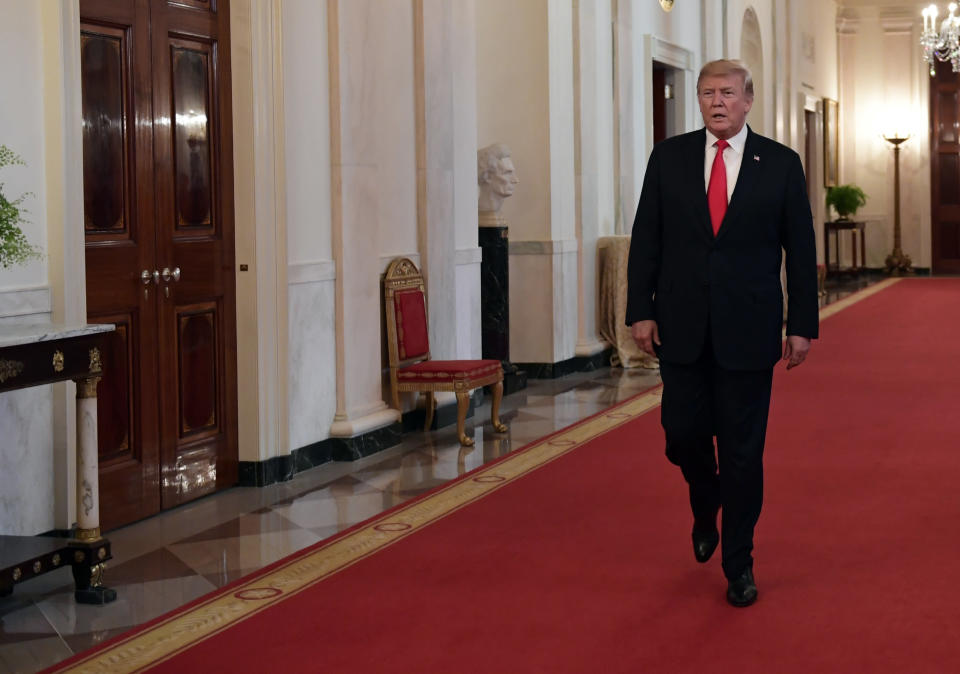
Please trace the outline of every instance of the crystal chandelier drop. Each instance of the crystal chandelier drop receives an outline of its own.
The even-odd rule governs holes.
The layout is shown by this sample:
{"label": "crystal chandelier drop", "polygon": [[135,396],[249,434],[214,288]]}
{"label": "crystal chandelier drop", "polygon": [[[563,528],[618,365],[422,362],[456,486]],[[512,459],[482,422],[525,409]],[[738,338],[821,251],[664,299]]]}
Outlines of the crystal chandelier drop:
{"label": "crystal chandelier drop", "polygon": [[942,62],[950,61],[954,72],[960,72],[960,17],[954,16],[957,9],[957,3],[950,3],[948,7],[949,15],[941,22],[938,31],[937,26],[938,11],[936,6],[932,4],[921,11],[923,18],[923,29],[921,40],[924,56],[930,67],[930,75],[935,76],[935,58]]}

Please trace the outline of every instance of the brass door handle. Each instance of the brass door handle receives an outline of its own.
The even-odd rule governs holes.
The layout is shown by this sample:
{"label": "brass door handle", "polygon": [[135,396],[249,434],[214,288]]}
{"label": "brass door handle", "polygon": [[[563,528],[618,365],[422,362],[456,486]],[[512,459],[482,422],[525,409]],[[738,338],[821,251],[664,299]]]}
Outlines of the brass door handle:
{"label": "brass door handle", "polygon": [[176,267],[172,270],[165,266],[161,274],[164,281],[168,283],[171,279],[175,282],[179,281],[181,277],[181,271],[179,267]]}

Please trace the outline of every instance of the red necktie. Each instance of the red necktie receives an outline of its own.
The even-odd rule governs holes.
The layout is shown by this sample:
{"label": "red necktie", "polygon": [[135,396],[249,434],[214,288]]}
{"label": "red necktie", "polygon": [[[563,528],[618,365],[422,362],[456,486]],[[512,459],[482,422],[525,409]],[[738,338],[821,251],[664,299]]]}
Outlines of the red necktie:
{"label": "red necktie", "polygon": [[707,192],[708,205],[714,234],[718,233],[728,205],[726,170],[723,158],[723,150],[730,145],[726,140],[720,139],[715,144],[717,151],[712,167]]}

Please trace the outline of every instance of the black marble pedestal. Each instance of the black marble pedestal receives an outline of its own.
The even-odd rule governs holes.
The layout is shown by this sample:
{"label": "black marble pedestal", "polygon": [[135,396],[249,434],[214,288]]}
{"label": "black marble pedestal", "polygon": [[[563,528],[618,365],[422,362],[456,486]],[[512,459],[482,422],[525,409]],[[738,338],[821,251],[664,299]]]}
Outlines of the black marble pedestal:
{"label": "black marble pedestal", "polygon": [[481,304],[482,358],[501,360],[504,372],[504,394],[509,394],[527,387],[527,375],[510,362],[509,347],[509,271],[508,228],[504,226],[480,226],[478,230],[479,245],[482,250],[481,275]]}

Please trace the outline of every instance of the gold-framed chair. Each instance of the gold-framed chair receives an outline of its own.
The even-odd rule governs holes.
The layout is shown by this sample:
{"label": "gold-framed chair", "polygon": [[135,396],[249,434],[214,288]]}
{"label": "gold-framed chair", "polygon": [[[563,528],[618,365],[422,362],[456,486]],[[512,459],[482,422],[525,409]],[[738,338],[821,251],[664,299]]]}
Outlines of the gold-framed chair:
{"label": "gold-framed chair", "polygon": [[392,260],[387,268],[384,280],[384,292],[391,396],[393,408],[400,410],[399,392],[418,392],[425,396],[426,430],[432,425],[436,403],[434,393],[440,391],[454,391],[457,401],[457,435],[462,446],[473,446],[474,440],[466,436],[464,429],[471,391],[482,386],[492,386],[491,420],[495,433],[507,432],[507,426],[499,420],[499,409],[503,392],[503,370],[499,360],[431,360],[430,354],[424,280],[419,268],[408,258],[403,257]]}

